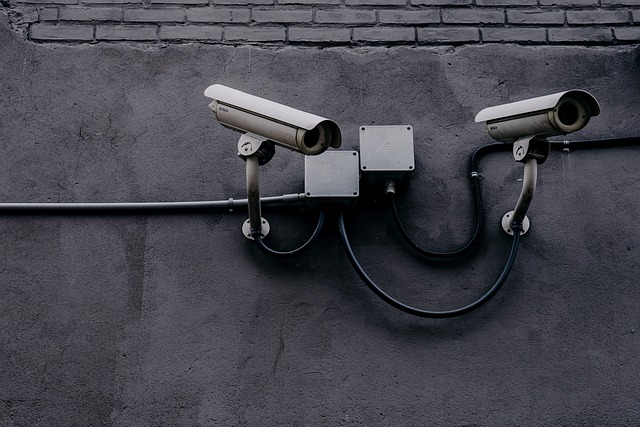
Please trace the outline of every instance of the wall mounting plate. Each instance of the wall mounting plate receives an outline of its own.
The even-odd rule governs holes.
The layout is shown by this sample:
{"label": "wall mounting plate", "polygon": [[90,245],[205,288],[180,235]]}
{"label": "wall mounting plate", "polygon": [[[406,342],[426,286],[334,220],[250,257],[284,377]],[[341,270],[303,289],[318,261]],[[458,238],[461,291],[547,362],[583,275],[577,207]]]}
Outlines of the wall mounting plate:
{"label": "wall mounting plate", "polygon": [[[242,230],[245,237],[250,240],[255,240],[251,233],[251,226],[250,219],[248,219],[243,223]],[[261,238],[265,237],[269,234],[270,230],[270,226],[269,222],[265,219],[261,217]]]}
{"label": "wall mounting plate", "polygon": [[[503,230],[508,234],[512,236],[514,235],[514,231],[511,228],[511,219],[514,213],[513,210],[506,213],[503,217],[501,223]],[[521,234],[522,235],[526,234],[530,227],[530,222],[529,218],[525,214],[522,224],[523,228]]]}

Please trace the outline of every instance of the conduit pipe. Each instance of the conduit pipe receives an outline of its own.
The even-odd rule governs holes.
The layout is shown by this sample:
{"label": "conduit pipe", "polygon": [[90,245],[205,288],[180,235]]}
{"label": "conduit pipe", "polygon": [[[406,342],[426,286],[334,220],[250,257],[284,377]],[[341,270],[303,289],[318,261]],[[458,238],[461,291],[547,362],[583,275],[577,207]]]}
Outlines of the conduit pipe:
{"label": "conduit pipe", "polygon": [[[166,202],[117,202],[75,203],[53,203],[49,202],[37,203],[30,202],[18,203],[0,203],[0,213],[16,211],[132,211],[155,210],[227,210],[232,211],[237,208],[248,208],[248,199],[237,199],[229,198],[228,200],[210,201]],[[297,193],[278,196],[273,196],[261,198],[260,203],[264,205],[273,205],[304,204],[307,196],[303,193]]]}

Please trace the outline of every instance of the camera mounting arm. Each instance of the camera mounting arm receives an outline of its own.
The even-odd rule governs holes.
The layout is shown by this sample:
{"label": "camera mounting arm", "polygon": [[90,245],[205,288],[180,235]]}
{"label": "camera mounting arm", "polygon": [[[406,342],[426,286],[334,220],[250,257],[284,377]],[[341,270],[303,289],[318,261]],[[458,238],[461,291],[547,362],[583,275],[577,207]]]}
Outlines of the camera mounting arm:
{"label": "camera mounting arm", "polygon": [[245,160],[246,166],[247,197],[249,218],[243,224],[242,231],[246,238],[254,240],[253,233],[259,231],[261,237],[265,237],[269,232],[270,228],[268,221],[261,217],[261,205],[259,187],[259,166],[266,164],[273,156],[275,152],[275,148],[273,143],[267,139],[251,134],[244,134],[240,136],[238,143],[238,156]]}
{"label": "camera mounting arm", "polygon": [[521,234],[525,234],[530,227],[530,222],[526,214],[534,195],[537,181],[537,168],[538,164],[542,164],[548,157],[550,149],[550,144],[546,138],[534,137],[519,138],[513,145],[513,156],[516,161],[524,163],[524,168],[523,187],[514,210],[507,212],[502,219],[502,226],[504,231],[510,235],[514,235],[513,224],[522,224]]}

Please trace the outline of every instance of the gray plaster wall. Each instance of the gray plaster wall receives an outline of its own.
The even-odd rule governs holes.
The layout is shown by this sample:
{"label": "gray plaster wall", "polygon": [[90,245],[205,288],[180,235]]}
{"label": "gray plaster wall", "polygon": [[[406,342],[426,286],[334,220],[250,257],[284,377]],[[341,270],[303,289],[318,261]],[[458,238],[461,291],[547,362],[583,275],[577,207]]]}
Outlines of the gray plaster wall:
{"label": "gray plaster wall", "polygon": [[[345,258],[334,219],[329,221],[318,243],[302,256],[285,261],[270,259],[240,235],[246,213],[1,215],[0,230],[0,426],[421,425],[634,425],[640,423],[640,393],[638,256],[640,252],[638,150],[632,147],[553,154],[539,170],[539,189],[530,212],[533,228],[523,239],[515,266],[502,291],[482,309],[461,318],[440,321],[414,318],[384,305],[363,285]],[[3,21],[0,32],[0,200],[18,202],[221,200],[245,195],[244,164],[235,154],[238,134],[221,127],[214,119],[202,91],[217,82],[335,119],[343,130],[343,149],[357,149],[360,124],[411,124],[415,129],[416,170],[409,188],[399,198],[401,212],[415,238],[425,246],[446,250],[464,242],[474,226],[466,163],[472,150],[491,141],[473,117],[483,107],[576,87],[591,91],[600,101],[603,113],[571,140],[639,135],[640,57],[634,47],[533,47],[494,45],[452,48],[279,48],[185,45],[154,48],[118,45],[35,45],[20,40]],[[494,281],[506,257],[511,240],[499,230],[499,218],[513,207],[521,186],[522,166],[507,153],[490,155],[480,164],[487,222],[477,251],[456,263],[429,264],[412,253],[399,236],[383,203],[362,204],[349,215],[349,232],[361,261],[375,279],[397,297],[421,307],[448,308],[470,301]],[[261,169],[263,195],[294,193],[303,190],[303,156],[280,149],[273,161]],[[281,247],[299,245],[313,229],[316,212],[264,209],[273,229],[268,243]]]}

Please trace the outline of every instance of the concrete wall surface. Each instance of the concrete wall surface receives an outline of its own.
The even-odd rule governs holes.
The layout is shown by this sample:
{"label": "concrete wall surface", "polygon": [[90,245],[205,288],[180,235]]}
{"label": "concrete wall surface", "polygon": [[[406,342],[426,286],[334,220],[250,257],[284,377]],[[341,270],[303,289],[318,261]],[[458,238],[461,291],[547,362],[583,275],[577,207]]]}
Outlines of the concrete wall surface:
{"label": "concrete wall surface", "polygon": [[[364,286],[345,257],[334,218],[330,218],[318,242],[307,253],[289,260],[271,259],[240,234],[247,213],[2,214],[0,232],[0,426],[249,426],[590,425],[622,426],[640,424],[640,292],[638,284],[640,250],[638,152],[637,147],[554,152],[539,171],[539,187],[529,214],[533,227],[523,239],[513,271],[499,294],[477,312],[450,320],[417,319],[385,305]],[[640,135],[640,55],[636,46],[609,47],[488,45],[461,47],[332,48],[181,45],[156,48],[120,45],[74,46],[26,43],[11,30],[5,16],[0,27],[0,202],[68,202],[221,200],[245,196],[244,163],[235,155],[238,134],[217,124],[203,89],[216,82],[334,119],[343,128],[343,150],[357,149],[359,125],[409,124],[414,127],[416,172],[397,203],[409,230],[422,245],[443,250],[462,244],[474,227],[467,164],[470,151],[492,141],[472,118],[484,107],[572,88],[587,89],[599,99],[603,112],[571,140]],[[498,227],[501,216],[513,207],[522,185],[522,166],[508,153],[495,153],[481,161],[486,221],[477,251],[455,262],[434,264],[414,255],[397,233],[385,203],[363,203],[347,217],[354,248],[368,272],[393,295],[419,307],[448,308],[470,302],[497,278],[511,243]],[[278,148],[275,158],[261,169],[261,191],[266,197],[303,191],[303,156]],[[313,229],[316,212],[264,208],[272,227],[268,243],[281,248],[299,245]]]}

